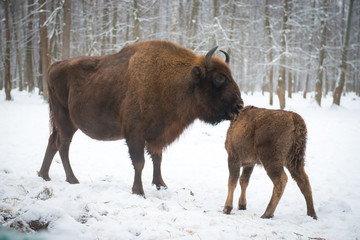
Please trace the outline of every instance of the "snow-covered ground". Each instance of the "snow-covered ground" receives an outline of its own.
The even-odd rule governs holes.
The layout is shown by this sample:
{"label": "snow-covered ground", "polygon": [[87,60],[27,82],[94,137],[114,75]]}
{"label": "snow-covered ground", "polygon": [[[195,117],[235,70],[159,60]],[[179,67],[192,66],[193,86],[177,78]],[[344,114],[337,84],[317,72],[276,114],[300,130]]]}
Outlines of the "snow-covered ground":
{"label": "snow-covered ground", "polygon": [[[50,172],[51,181],[47,182],[38,177],[36,173],[40,168],[49,136],[48,105],[37,95],[13,90],[14,101],[5,102],[4,92],[0,91],[0,228],[0,237],[8,234],[6,228],[14,228],[33,234],[32,237],[49,239],[190,239],[360,239],[360,139],[360,99],[352,94],[342,97],[341,106],[332,106],[332,96],[326,96],[320,109],[310,95],[306,101],[298,94],[287,100],[287,110],[295,111],[302,115],[308,126],[308,140],[306,156],[306,168],[312,187],[315,206],[319,220],[314,220],[306,215],[305,201],[296,184],[290,177],[286,188],[273,219],[260,219],[272,194],[272,184],[262,167],[256,167],[252,176],[247,193],[248,210],[242,211],[234,209],[231,215],[222,214],[222,210],[227,194],[227,154],[223,146],[229,122],[224,122],[215,127],[197,121],[174,143],[165,152],[163,158],[163,177],[169,189],[157,191],[152,184],[152,163],[147,155],[143,176],[143,183],[147,199],[131,194],[134,171],[129,158],[127,147],[124,141],[102,142],[91,139],[79,131],[75,134],[70,152],[70,161],[80,184],[74,185],[67,184],[59,155],[55,156]],[[269,108],[268,95],[243,95],[244,103]],[[236,206],[240,187],[236,188],[234,206]],[[272,108],[278,108],[278,101],[275,95],[275,104]],[[35,233],[34,229],[48,229]]]}

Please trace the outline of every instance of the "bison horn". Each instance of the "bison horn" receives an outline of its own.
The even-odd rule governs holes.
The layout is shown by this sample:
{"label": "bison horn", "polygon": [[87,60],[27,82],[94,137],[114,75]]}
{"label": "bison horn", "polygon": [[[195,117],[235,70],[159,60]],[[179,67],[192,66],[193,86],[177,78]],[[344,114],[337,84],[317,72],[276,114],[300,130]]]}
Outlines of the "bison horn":
{"label": "bison horn", "polygon": [[219,47],[217,46],[213,48],[206,54],[205,59],[205,65],[207,68],[210,67],[211,59],[212,56],[217,49]]}
{"label": "bison horn", "polygon": [[228,53],[222,50],[219,50],[223,53],[225,53],[223,54],[227,57],[226,58],[225,62],[228,64],[229,64],[230,58]]}

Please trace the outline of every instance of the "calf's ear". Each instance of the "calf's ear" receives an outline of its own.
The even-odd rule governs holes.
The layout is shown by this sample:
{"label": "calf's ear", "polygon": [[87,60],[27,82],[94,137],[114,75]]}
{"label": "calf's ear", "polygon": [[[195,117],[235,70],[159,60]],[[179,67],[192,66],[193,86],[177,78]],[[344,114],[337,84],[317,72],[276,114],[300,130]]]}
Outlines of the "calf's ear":
{"label": "calf's ear", "polygon": [[205,77],[205,73],[203,72],[206,72],[202,70],[200,66],[196,66],[191,69],[191,76],[192,80],[194,83],[198,83],[199,81]]}

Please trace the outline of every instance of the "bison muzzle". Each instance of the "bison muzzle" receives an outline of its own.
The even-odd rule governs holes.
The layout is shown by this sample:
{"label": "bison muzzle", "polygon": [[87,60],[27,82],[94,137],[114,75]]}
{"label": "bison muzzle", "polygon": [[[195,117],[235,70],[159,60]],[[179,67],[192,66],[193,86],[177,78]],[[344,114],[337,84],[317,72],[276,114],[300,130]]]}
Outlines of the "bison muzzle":
{"label": "bison muzzle", "polygon": [[144,195],[141,176],[144,165],[144,148],[150,155],[153,162],[153,183],[157,188],[166,187],[161,174],[162,151],[180,135],[196,118],[211,124],[216,124],[224,120],[230,120],[235,117],[243,105],[238,84],[233,80],[229,66],[229,56],[224,51],[226,62],[213,55],[217,48],[213,48],[204,56],[199,56],[190,50],[171,42],[154,40],[140,42],[126,46],[119,52],[111,55],[87,57],[84,56],[57,62],[51,65],[48,71],[49,102],[52,125],[52,130],[42,165],[38,175],[49,181],[49,169],[54,155],[59,152],[66,175],[66,180],[70,183],[78,183],[69,161],[69,147],[74,133],[79,129],[92,138],[100,140],[114,140],[125,139],[128,146],[129,152],[135,171],[135,175],[132,190],[135,194]]}

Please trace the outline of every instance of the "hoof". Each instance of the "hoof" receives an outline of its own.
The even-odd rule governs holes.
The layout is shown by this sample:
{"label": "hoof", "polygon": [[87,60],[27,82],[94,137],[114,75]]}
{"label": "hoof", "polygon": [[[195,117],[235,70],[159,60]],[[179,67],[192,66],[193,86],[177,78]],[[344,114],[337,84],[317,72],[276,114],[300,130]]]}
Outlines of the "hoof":
{"label": "hoof", "polygon": [[144,198],[146,198],[145,195],[144,190],[143,189],[133,188],[132,191],[132,193],[140,196]]}
{"label": "hoof", "polygon": [[228,214],[230,214],[232,210],[233,207],[231,206],[225,206],[223,210],[223,213]]}
{"label": "hoof", "polygon": [[146,199],[146,197],[144,193],[140,194],[142,193],[135,193],[133,190],[132,194],[137,195],[145,199]]}
{"label": "hoof", "polygon": [[76,177],[72,178],[68,178],[65,180],[71,184],[79,184],[79,182]]}
{"label": "hoof", "polygon": [[48,174],[43,174],[39,171],[38,170],[37,175],[42,178],[46,181],[51,181],[51,179]]}
{"label": "hoof", "polygon": [[167,188],[166,184],[165,186],[161,185],[156,185],[156,189],[159,190],[166,190]]}
{"label": "hoof", "polygon": [[313,214],[309,214],[307,215],[311,217],[315,220],[319,219],[318,218],[316,214],[314,213]]}
{"label": "hoof", "polygon": [[241,210],[246,210],[246,204],[239,204],[238,209]]}
{"label": "hoof", "polygon": [[168,188],[166,184],[165,184],[163,180],[158,181],[154,181],[153,179],[152,184],[153,185],[155,185],[157,190],[166,189]]}
{"label": "hoof", "polygon": [[260,217],[264,219],[269,219],[274,217],[274,215],[272,214],[267,214],[265,213]]}

